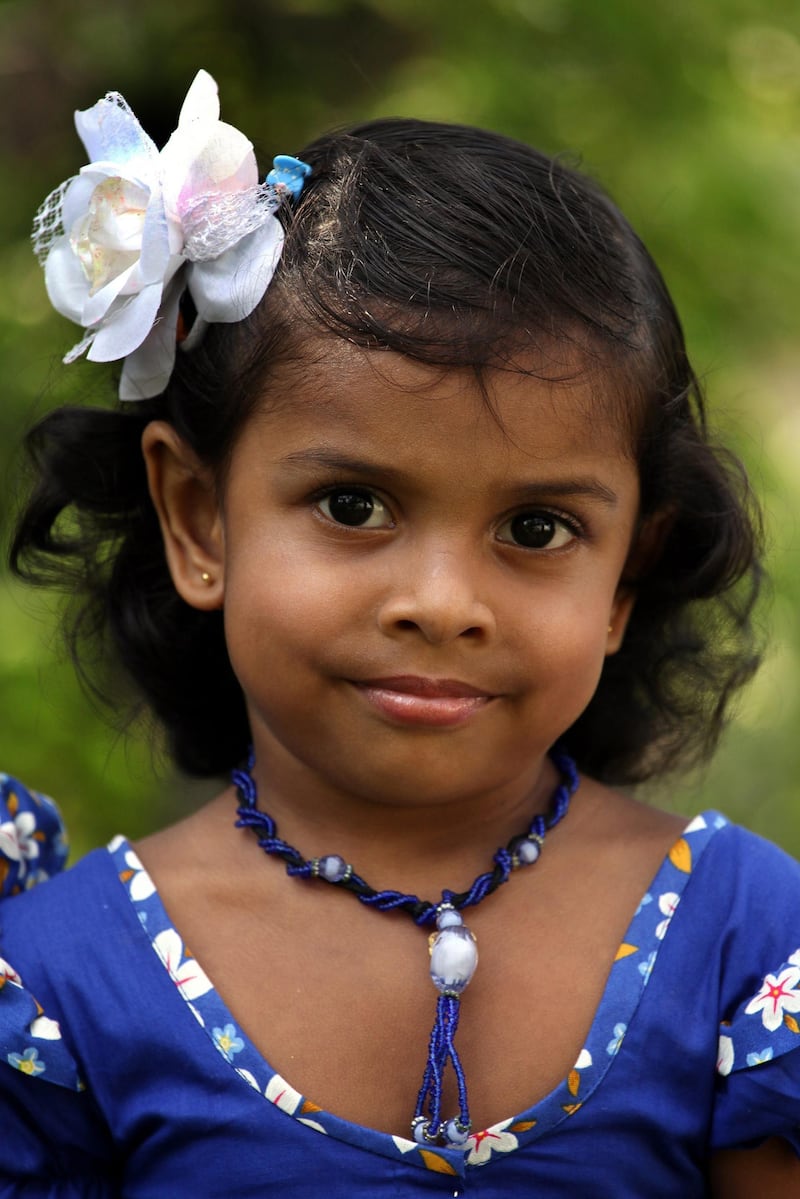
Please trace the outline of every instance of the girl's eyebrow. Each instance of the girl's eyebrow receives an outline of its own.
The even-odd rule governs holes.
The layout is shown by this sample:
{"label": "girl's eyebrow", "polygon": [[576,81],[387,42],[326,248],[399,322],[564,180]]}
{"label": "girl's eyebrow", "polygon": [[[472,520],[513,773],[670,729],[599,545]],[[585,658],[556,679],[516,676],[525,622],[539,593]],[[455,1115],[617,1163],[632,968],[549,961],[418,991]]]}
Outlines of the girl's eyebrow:
{"label": "girl's eyebrow", "polygon": [[592,478],[583,478],[573,480],[567,479],[549,480],[545,479],[513,488],[521,497],[545,495],[549,497],[583,497],[595,500],[609,507],[616,507],[619,503],[617,494],[599,480]]}
{"label": "girl's eyebrow", "polygon": [[285,464],[290,465],[319,467],[334,471],[345,471],[358,474],[373,475],[379,474],[389,477],[399,477],[402,473],[391,466],[356,457],[324,447],[311,447],[285,455],[281,461]]}
{"label": "girl's eyebrow", "polygon": [[[609,507],[617,507],[618,497],[615,492],[594,477],[575,479],[538,480],[529,482],[510,483],[504,490],[518,502],[536,499],[544,496],[556,498],[583,497],[597,501]],[[281,461],[286,465],[302,467],[307,466],[374,478],[379,476],[389,480],[400,480],[405,473],[389,465],[351,456],[325,447],[310,447],[286,455]]]}

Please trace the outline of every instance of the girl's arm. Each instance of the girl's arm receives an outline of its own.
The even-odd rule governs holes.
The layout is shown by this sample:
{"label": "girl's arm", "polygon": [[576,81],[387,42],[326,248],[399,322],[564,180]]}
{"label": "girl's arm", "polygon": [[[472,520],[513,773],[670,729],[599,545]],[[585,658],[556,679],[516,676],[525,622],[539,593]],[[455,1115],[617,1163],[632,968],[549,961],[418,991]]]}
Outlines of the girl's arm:
{"label": "girl's arm", "polygon": [[785,1199],[789,1196],[800,1195],[800,1161],[787,1141],[774,1136],[755,1149],[718,1151],[713,1157],[710,1172],[710,1192],[714,1199],[752,1199],[756,1195],[761,1199]]}

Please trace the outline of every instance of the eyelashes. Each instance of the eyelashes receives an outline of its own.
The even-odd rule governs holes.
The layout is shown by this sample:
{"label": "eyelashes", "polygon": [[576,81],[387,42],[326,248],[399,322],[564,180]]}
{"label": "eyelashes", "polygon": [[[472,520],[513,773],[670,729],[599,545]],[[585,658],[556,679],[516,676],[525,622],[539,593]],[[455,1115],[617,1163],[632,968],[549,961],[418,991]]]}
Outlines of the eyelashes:
{"label": "eyelashes", "polygon": [[[503,543],[531,550],[558,550],[583,537],[583,531],[576,521],[550,509],[530,507],[503,519],[496,532],[497,539]],[[326,520],[344,528],[372,530],[394,528],[395,523],[389,508],[379,496],[368,488],[343,485],[328,488],[313,497],[314,505]]]}

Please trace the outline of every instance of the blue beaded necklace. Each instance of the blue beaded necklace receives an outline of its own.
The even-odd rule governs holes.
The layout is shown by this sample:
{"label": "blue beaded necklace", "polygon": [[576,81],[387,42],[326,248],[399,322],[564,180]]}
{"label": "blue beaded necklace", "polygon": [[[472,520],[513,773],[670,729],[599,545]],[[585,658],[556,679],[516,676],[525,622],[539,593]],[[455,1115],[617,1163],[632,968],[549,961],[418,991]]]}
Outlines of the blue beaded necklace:
{"label": "blue beaded necklace", "polygon": [[[308,879],[316,878],[353,892],[361,902],[382,911],[405,910],[418,926],[436,925],[429,938],[431,978],[439,993],[435,1020],[429,1043],[427,1061],[411,1125],[412,1133],[417,1143],[464,1148],[471,1131],[465,1074],[454,1041],[459,1019],[461,995],[474,974],[478,959],[476,940],[459,913],[464,908],[476,905],[508,880],[513,871],[538,861],[546,833],[563,819],[580,780],[574,761],[556,748],[549,753],[561,776],[546,815],[536,814],[526,833],[516,837],[493,855],[494,868],[476,877],[468,891],[457,893],[445,889],[439,902],[420,900],[417,896],[390,890],[375,891],[337,854],[306,860],[296,849],[278,837],[274,819],[258,807],[257,788],[253,777],[254,757],[252,750],[246,769],[233,769],[231,777],[239,798],[236,827],[253,829],[264,852],[284,859],[288,875]],[[450,1061],[457,1080],[459,1114],[443,1120],[441,1110],[444,1071]]]}

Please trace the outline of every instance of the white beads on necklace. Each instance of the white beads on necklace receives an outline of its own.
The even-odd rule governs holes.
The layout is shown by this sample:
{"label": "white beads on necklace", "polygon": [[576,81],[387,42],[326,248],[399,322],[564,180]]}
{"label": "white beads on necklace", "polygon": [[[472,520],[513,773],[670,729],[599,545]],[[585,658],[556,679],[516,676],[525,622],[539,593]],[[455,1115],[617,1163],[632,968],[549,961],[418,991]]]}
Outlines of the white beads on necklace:
{"label": "white beads on necklace", "polygon": [[322,857],[311,859],[311,875],[332,883],[337,883],[345,881],[352,875],[352,868],[340,855],[330,854]]}
{"label": "white beads on necklace", "polygon": [[511,856],[512,869],[516,869],[522,866],[530,865],[536,862],[540,855],[543,842],[543,838],[536,834],[531,833],[525,836],[515,838],[511,845]]}
{"label": "white beads on necklace", "polygon": [[442,994],[459,996],[472,979],[478,962],[478,953],[475,937],[463,923],[461,915],[450,904],[441,904],[437,910],[436,924],[439,931],[432,936],[430,947],[430,972],[433,983]]}

